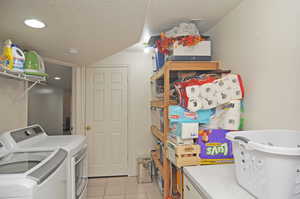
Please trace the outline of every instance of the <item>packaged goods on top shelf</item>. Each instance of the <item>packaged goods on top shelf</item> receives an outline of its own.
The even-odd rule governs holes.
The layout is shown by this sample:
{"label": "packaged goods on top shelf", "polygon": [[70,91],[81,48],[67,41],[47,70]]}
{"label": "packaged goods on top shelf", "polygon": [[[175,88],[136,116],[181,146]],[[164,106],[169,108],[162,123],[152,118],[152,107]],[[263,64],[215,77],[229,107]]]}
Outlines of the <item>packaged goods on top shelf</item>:
{"label": "packaged goods on top shelf", "polygon": [[45,69],[44,62],[40,55],[37,52],[33,51],[23,51],[18,45],[14,44],[13,44],[11,40],[7,40],[3,42],[3,47],[2,52],[0,56],[0,71],[4,71],[8,73],[15,74],[24,77],[28,79],[39,80],[45,80],[48,75],[46,74]]}
{"label": "packaged goods on top shelf", "polygon": [[154,48],[153,61],[154,72],[159,70],[163,66],[166,61],[211,61],[212,53],[211,41],[208,36],[201,35],[196,25],[192,23],[180,23],[179,25],[166,32],[163,32],[159,35],[152,36],[148,42],[148,46]]}

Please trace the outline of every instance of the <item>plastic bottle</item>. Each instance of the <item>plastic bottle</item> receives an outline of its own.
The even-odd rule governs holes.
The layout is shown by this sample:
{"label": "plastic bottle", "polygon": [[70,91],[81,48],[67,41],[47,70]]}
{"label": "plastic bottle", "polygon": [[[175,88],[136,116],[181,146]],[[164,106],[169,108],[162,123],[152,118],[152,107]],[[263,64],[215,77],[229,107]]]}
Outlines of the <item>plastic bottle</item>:
{"label": "plastic bottle", "polygon": [[5,63],[4,64],[4,65],[7,69],[12,70],[13,68],[14,61],[12,47],[11,48],[12,43],[11,40],[6,40],[4,43],[3,52],[2,56]]}

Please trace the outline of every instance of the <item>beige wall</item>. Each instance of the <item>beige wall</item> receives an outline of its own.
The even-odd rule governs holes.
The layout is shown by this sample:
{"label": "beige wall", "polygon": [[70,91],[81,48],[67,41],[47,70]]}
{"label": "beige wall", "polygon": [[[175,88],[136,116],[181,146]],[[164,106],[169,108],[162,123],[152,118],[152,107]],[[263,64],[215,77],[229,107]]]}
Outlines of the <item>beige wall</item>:
{"label": "beige wall", "polygon": [[300,1],[296,0],[245,0],[224,18],[213,28],[208,32],[212,35],[214,59],[222,61],[224,66],[229,66],[233,71],[241,74],[245,82],[246,90],[246,96],[245,100],[246,108],[246,129],[253,129],[280,128],[296,129],[300,130],[300,94],[299,90],[300,80],[299,76],[300,72],[300,28],[299,24],[300,14]]}
{"label": "beige wall", "polygon": [[150,93],[150,77],[152,73],[152,68],[151,64],[152,62],[150,54],[146,54],[142,52],[131,52],[123,51],[96,63],[92,66],[107,67],[118,67],[126,65],[128,66],[128,148],[128,161],[129,175],[136,176],[136,157],[145,155],[149,155],[150,150],[153,142],[153,138],[149,130],[150,128],[150,109],[149,105]]}
{"label": "beige wall", "polygon": [[17,128],[25,127],[27,124],[27,97],[21,98],[23,99],[18,99],[20,95],[22,95],[23,92],[25,87],[25,83],[22,81],[20,81],[12,79],[8,79],[1,77],[0,78],[0,133],[1,133],[5,131]]}

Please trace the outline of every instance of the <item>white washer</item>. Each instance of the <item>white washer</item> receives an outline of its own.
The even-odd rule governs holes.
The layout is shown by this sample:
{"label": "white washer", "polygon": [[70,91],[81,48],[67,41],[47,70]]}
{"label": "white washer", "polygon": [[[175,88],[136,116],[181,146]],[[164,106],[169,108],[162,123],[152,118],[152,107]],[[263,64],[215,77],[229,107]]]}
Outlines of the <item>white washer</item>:
{"label": "white washer", "polygon": [[74,135],[68,136],[48,136],[42,127],[38,125],[34,125],[29,127],[15,130],[4,133],[0,138],[0,140],[3,140],[4,144],[10,148],[14,148],[20,150],[53,150],[58,148],[62,148],[67,151],[67,199],[85,199],[87,194],[88,171],[87,170],[88,166],[87,157],[87,145],[86,138],[83,136]]}
{"label": "white washer", "polygon": [[66,174],[67,166],[67,153],[65,150],[61,149],[42,151],[21,151],[6,148],[4,144],[0,142],[0,199],[53,199],[51,198],[60,199],[65,199],[67,196],[67,172]]}

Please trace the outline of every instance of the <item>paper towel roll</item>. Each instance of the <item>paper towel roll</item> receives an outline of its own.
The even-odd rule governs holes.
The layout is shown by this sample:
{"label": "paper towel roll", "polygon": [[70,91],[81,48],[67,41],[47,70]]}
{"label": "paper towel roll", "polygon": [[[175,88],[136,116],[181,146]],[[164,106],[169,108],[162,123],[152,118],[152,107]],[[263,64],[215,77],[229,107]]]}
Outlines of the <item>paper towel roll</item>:
{"label": "paper towel roll", "polygon": [[200,96],[204,98],[210,98],[214,97],[214,99],[217,92],[217,89],[215,84],[211,83],[207,83],[202,85],[199,88]]}
{"label": "paper towel roll", "polygon": [[202,103],[201,99],[199,97],[197,98],[189,98],[187,106],[187,109],[193,112],[195,112],[201,109],[202,109],[203,106]]}
{"label": "paper towel roll", "polygon": [[192,86],[187,86],[186,89],[186,93],[189,98],[195,98],[199,97],[200,93],[200,86],[196,85]]}
{"label": "paper towel roll", "polygon": [[229,104],[228,105],[229,109],[228,107],[227,111],[228,109],[227,113],[230,114],[235,114],[233,115],[238,114],[240,115],[241,111],[241,100],[231,100]]}

